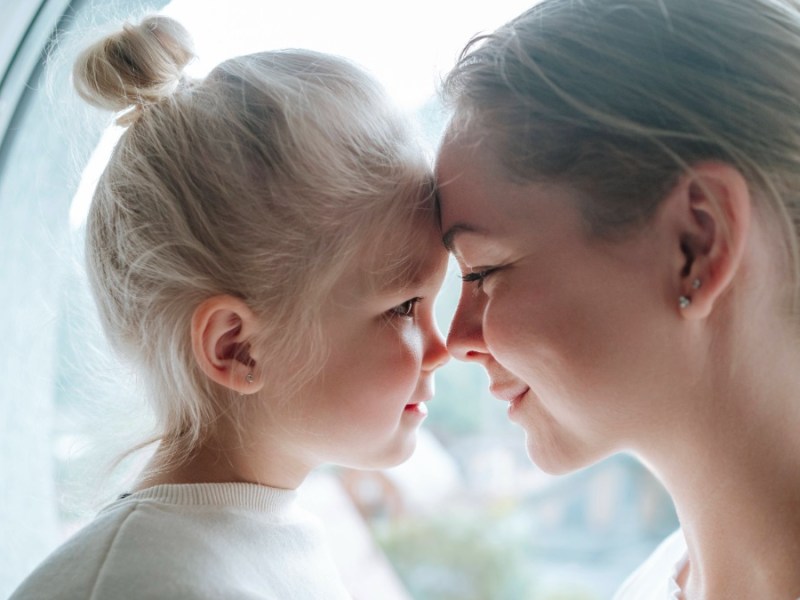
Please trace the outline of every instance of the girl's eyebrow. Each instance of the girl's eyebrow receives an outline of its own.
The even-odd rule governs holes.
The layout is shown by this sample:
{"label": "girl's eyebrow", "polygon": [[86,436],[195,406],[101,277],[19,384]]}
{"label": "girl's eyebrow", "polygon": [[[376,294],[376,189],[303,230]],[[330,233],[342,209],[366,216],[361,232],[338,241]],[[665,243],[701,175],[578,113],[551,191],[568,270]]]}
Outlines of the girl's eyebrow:
{"label": "girl's eyebrow", "polygon": [[[433,272],[433,267],[426,248],[416,248],[403,254],[398,261],[394,255],[387,263],[373,265],[374,270],[370,285],[371,289],[380,294],[393,294],[416,288],[424,284]],[[434,246],[431,250],[436,253],[442,251]]]}
{"label": "girl's eyebrow", "polygon": [[387,271],[378,276],[378,283],[375,288],[380,294],[391,295],[401,293],[405,293],[410,290],[416,289],[425,284],[432,275],[433,272],[430,267],[417,257],[411,257],[405,264],[397,266],[398,268]]}
{"label": "girl's eyebrow", "polygon": [[483,229],[466,223],[457,223],[448,229],[448,231],[442,236],[442,241],[446,249],[451,253],[455,253],[454,242],[454,238],[461,233],[476,233],[480,234],[485,232]]}

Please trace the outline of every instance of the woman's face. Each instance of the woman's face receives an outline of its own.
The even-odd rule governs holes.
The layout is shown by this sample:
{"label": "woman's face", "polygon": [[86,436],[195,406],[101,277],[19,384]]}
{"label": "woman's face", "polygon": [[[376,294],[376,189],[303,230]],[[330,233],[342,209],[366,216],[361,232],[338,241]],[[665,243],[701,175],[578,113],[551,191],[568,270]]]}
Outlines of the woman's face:
{"label": "woman's face", "polygon": [[526,429],[529,456],[548,472],[561,472],[583,467],[633,443],[635,437],[643,435],[665,407],[659,404],[673,372],[669,338],[674,320],[670,287],[661,280],[667,266],[657,249],[662,244],[657,231],[646,229],[619,242],[601,241],[589,235],[579,212],[575,193],[568,186],[511,183],[480,144],[467,144],[451,138],[443,145],[438,162],[442,228],[445,242],[455,256],[465,279],[458,308],[448,336],[448,348],[456,358],[481,363],[490,375],[492,393],[509,403],[509,417]]}

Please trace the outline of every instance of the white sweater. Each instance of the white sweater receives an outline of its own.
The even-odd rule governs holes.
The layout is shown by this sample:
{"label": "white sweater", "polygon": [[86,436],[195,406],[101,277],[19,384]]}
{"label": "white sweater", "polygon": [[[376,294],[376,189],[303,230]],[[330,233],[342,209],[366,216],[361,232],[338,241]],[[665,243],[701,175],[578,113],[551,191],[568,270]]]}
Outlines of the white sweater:
{"label": "white sweater", "polygon": [[105,507],[92,522],[47,558],[22,584],[10,600],[189,600],[349,600],[325,543],[321,529],[313,517],[295,505],[296,492],[243,483],[160,485],[127,496]]}
{"label": "white sweater", "polygon": [[680,600],[682,596],[676,579],[687,562],[687,549],[685,539],[680,529],[664,541],[640,567],[632,574],[614,596],[614,600]]}

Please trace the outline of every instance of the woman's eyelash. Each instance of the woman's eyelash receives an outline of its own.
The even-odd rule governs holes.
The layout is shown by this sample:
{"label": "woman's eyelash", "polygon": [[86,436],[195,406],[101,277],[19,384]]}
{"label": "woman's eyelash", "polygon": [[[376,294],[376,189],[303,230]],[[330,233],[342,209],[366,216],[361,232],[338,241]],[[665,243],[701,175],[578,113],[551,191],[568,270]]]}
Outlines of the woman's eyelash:
{"label": "woman's eyelash", "polygon": [[460,276],[463,282],[482,282],[494,269],[483,269],[464,274]]}

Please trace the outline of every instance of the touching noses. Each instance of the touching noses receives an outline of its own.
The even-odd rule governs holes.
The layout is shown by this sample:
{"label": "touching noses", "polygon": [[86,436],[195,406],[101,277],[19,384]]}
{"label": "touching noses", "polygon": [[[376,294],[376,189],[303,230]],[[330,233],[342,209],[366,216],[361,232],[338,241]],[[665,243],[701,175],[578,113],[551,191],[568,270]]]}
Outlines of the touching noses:
{"label": "touching noses", "polygon": [[463,361],[479,361],[488,354],[483,336],[482,321],[485,304],[485,295],[473,289],[462,289],[460,299],[447,336],[447,347],[453,357]]}

